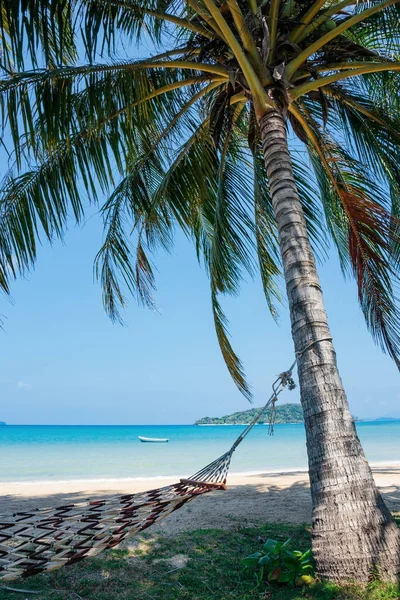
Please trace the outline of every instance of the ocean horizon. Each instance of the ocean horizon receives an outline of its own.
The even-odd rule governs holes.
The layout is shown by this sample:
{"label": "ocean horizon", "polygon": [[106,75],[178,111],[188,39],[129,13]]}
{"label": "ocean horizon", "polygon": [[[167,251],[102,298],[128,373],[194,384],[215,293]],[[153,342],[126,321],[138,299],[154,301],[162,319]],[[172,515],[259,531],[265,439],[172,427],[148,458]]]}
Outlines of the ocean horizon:
{"label": "ocean horizon", "polygon": [[[98,480],[137,480],[189,476],[228,450],[244,426],[239,425],[19,425],[0,426],[0,481],[10,483],[51,481]],[[270,473],[307,470],[307,461],[304,424],[276,424],[274,435],[270,436],[266,425],[257,425],[237,449],[232,458],[231,473]],[[400,420],[356,421],[357,431],[370,464],[400,464]],[[167,444],[147,444],[139,442],[138,435],[146,437],[170,438]]]}

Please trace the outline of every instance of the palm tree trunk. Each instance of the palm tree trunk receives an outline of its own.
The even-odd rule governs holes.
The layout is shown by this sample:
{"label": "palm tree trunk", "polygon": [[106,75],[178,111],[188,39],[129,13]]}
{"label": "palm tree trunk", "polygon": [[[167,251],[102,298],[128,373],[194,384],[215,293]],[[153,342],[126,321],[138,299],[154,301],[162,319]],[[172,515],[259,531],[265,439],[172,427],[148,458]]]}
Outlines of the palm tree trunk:
{"label": "palm tree trunk", "polygon": [[313,551],[318,574],[323,578],[333,580],[350,579],[365,582],[377,573],[382,579],[395,580],[400,571],[400,542],[399,531],[376,486],[355,429],[337,366],[335,353],[324,307],[320,283],[307,233],[305,221],[294,178],[287,142],[284,118],[277,110],[265,114],[259,122],[273,208],[277,223],[291,319],[292,334],[297,357],[302,406],[304,412],[312,502]]}

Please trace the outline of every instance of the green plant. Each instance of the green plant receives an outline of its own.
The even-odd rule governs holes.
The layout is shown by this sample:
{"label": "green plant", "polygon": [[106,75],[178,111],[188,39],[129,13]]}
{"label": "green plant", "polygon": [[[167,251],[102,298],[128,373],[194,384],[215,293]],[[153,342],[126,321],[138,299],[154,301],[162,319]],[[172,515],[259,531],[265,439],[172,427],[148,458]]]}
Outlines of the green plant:
{"label": "green plant", "polygon": [[314,582],[312,574],[314,570],[311,548],[304,552],[289,549],[290,539],[284,542],[280,542],[271,539],[267,539],[262,550],[254,553],[248,556],[242,560],[243,565],[252,572],[259,584],[264,578],[271,582],[285,583],[298,586],[304,585],[308,585]]}

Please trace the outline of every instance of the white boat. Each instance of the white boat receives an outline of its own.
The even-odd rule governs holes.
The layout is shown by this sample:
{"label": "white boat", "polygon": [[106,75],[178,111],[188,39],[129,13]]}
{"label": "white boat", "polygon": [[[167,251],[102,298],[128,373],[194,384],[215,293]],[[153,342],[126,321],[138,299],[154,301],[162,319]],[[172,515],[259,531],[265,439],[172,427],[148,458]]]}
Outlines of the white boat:
{"label": "white boat", "polygon": [[169,438],[149,438],[141,436],[138,436],[138,437],[141,442],[154,443],[165,443],[169,441]]}

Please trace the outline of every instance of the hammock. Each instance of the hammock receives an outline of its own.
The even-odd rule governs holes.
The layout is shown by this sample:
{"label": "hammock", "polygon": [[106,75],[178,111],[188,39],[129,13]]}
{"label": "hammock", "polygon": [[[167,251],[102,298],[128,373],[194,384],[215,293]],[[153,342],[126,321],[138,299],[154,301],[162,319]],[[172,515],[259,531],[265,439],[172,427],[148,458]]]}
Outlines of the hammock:
{"label": "hammock", "polygon": [[22,576],[27,577],[45,571],[50,571],[98,554],[102,551],[116,546],[126,537],[135,535],[161,520],[193,499],[214,489],[226,489],[227,476],[233,452],[258,421],[268,407],[271,406],[270,421],[270,434],[273,424],[275,401],[285,386],[293,390],[292,372],[295,362],[290,369],[279,376],[272,386],[273,392],[267,403],[259,411],[233,444],[230,450],[188,479],[182,479],[175,484],[141,493],[115,496],[105,500],[93,500],[56,507],[16,513],[11,516],[0,517],[0,580],[10,581]]}

